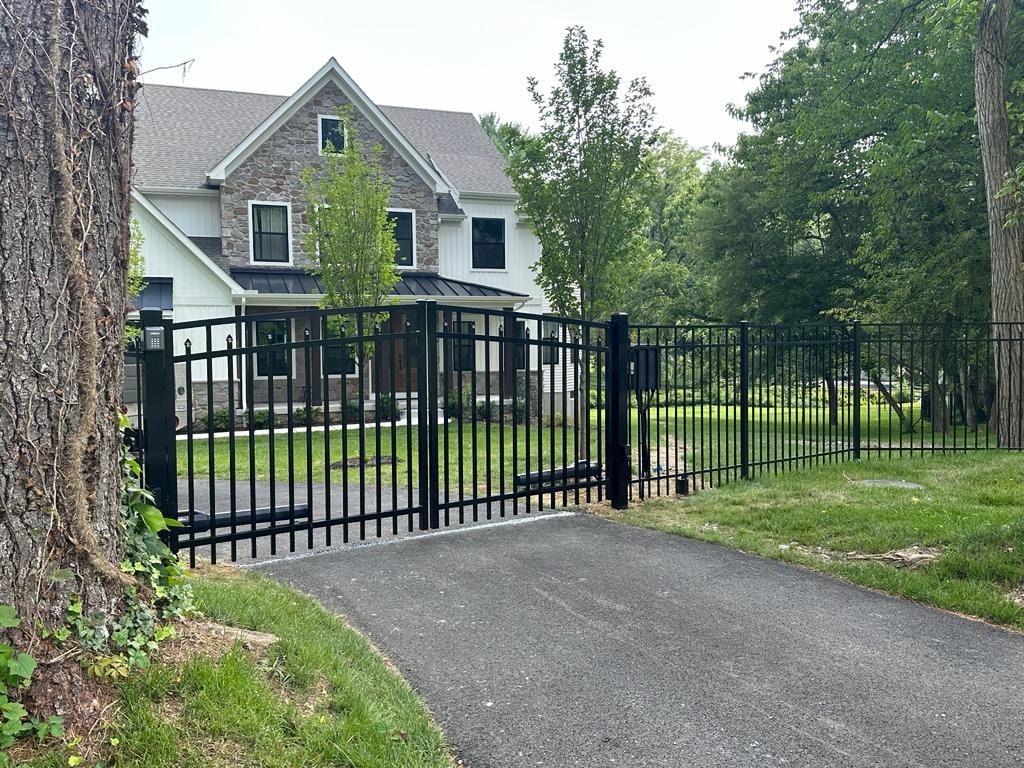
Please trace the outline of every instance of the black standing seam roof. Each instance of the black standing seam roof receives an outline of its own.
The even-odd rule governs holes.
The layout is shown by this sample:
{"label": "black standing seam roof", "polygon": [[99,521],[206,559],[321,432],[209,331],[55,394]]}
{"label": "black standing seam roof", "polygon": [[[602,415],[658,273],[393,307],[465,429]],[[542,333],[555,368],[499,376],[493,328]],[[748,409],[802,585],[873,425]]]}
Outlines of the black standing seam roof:
{"label": "black standing seam roof", "polygon": [[[395,284],[392,293],[397,296],[422,297],[427,296],[453,298],[467,297],[480,298],[504,298],[521,299],[528,298],[527,294],[510,291],[495,287],[448,278],[435,273],[406,271],[401,273],[399,281]],[[300,269],[236,268],[230,271],[231,277],[245,290],[254,290],[260,293],[289,294],[322,294],[322,285],[317,277]]]}

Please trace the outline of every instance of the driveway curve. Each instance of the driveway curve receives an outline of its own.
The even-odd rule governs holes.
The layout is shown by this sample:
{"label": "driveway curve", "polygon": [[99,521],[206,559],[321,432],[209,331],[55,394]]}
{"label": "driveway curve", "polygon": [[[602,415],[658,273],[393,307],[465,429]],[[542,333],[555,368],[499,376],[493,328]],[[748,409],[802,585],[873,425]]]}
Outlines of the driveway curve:
{"label": "driveway curve", "polygon": [[471,768],[538,766],[722,766],[843,766],[954,766],[1017,767],[1024,764],[1024,636],[853,586],[815,573],[713,545],[577,514],[402,539],[256,566],[263,573],[296,586],[345,616],[381,647],[428,703],[460,758]]}

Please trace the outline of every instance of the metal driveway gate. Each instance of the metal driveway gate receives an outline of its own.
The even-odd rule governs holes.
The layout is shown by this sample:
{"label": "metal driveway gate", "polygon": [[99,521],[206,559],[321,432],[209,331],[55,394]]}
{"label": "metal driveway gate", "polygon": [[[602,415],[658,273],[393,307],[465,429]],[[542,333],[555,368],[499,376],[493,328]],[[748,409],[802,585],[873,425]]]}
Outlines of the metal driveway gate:
{"label": "metal driveway gate", "polygon": [[154,312],[143,312],[145,401],[144,431],[146,480],[164,513],[181,521],[170,542],[192,561],[251,558],[496,519],[605,499],[607,324],[495,309],[422,303],[339,310],[305,309],[173,323]]}

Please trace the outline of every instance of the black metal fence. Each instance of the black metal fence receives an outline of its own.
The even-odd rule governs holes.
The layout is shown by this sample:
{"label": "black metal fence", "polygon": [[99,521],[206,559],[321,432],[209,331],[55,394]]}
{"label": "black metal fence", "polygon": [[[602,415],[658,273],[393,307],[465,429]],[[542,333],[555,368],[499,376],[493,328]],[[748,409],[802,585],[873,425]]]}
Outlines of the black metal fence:
{"label": "black metal fence", "polygon": [[165,514],[180,519],[172,543],[193,561],[260,557],[604,501],[620,507],[633,499],[689,493],[743,478],[849,459],[990,448],[1000,444],[999,429],[1021,428],[1022,412],[1000,413],[998,382],[1024,382],[1022,329],[987,325],[947,327],[896,325],[755,325],[631,326],[622,314],[607,323],[428,302],[341,310],[291,310],[174,324],[144,312],[142,346],[129,357],[144,361],[138,381],[147,480]]}
{"label": "black metal fence", "polygon": [[[632,384],[636,413],[630,424],[635,497],[691,492],[742,478],[852,459],[984,450],[1002,445],[1018,446],[1024,416],[1019,395],[999,414],[997,381],[1019,393],[1024,376],[1024,326],[984,324],[761,325],[742,323],[735,325],[645,326],[631,328],[631,347],[637,369]],[[997,359],[1001,360],[1003,376],[996,377]]]}

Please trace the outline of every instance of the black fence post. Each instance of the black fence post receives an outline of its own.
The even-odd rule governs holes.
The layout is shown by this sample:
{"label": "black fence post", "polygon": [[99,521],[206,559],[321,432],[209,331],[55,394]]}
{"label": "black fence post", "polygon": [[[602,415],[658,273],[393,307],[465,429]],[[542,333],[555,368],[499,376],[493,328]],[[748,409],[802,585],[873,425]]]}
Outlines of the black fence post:
{"label": "black fence post", "polygon": [[624,313],[616,313],[611,318],[608,329],[607,393],[606,414],[606,453],[608,466],[606,476],[607,497],[614,509],[626,509],[628,505],[628,493],[631,480],[629,434],[629,389],[630,360],[628,316]]}
{"label": "black fence post", "polygon": [[740,477],[746,480],[749,476],[750,465],[749,402],[750,376],[749,321],[741,321],[739,328],[740,380],[739,405],[740,411],[739,417],[740,441]]}
{"label": "black fence post", "polygon": [[852,427],[853,459],[858,461],[861,457],[861,404],[862,392],[861,379],[862,373],[861,350],[862,332],[860,320],[853,320],[853,338],[852,361],[853,386],[852,391],[853,402]]}
{"label": "black fence post", "polygon": [[418,419],[417,432],[419,448],[419,470],[418,487],[420,511],[419,516],[419,530],[435,529],[439,527],[438,449],[436,349],[437,331],[437,310],[435,301],[418,301],[417,306],[418,356],[417,379],[417,409]]}
{"label": "black fence post", "polygon": [[[142,330],[143,380],[143,407],[142,430],[144,445],[144,482],[153,494],[157,506],[165,517],[178,519],[175,406],[175,383],[172,321],[163,319],[160,309],[143,309],[140,313],[140,325]],[[171,543],[173,549],[176,545],[176,537],[172,528]]]}

